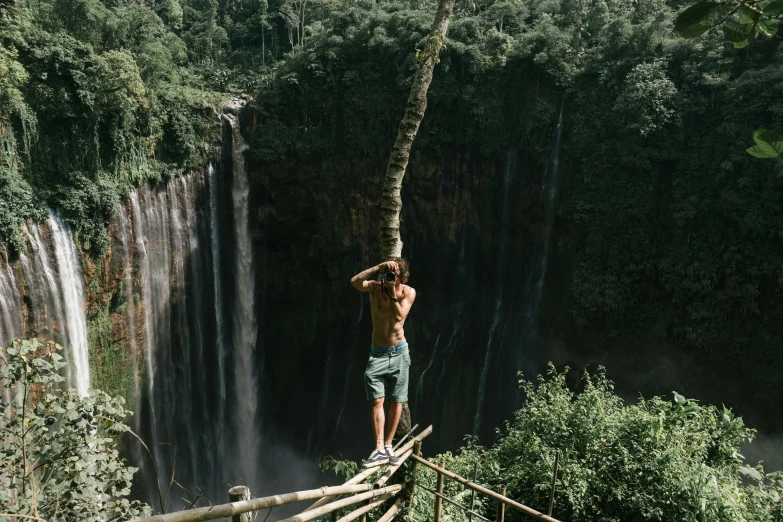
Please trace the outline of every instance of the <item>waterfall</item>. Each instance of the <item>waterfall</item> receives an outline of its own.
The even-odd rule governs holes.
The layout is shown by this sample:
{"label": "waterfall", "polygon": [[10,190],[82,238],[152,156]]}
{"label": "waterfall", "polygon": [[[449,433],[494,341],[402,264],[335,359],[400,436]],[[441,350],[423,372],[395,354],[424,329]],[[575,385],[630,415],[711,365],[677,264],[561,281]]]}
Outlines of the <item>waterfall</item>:
{"label": "waterfall", "polygon": [[[215,329],[215,309],[210,301],[212,289],[220,284],[209,279],[220,276],[210,265],[212,258],[200,248],[201,238],[210,236],[209,223],[198,210],[206,201],[206,177],[201,173],[193,173],[174,180],[163,186],[141,188],[130,195],[132,226],[128,226],[124,211],[120,208],[120,245],[133,245],[129,256],[122,255],[126,273],[135,275],[140,284],[145,336],[145,386],[140,390],[135,423],[152,454],[162,478],[176,471],[177,481],[195,490],[201,488],[209,499],[221,493],[221,480],[228,479],[232,464],[221,459],[223,441],[215,435],[222,431],[221,421],[215,413],[215,403],[222,405],[215,383],[224,380],[215,352],[208,347],[214,343],[211,334]],[[141,497],[157,506],[157,478],[147,459],[137,455],[143,476]],[[180,506],[180,491],[170,505]]]}
{"label": "waterfall", "polygon": [[344,377],[344,383],[341,407],[336,419],[332,436],[333,439],[337,436],[341,421],[349,402],[349,392],[350,388],[352,371],[354,364],[356,353],[360,351],[359,344],[359,337],[361,321],[364,313],[365,301],[365,296],[361,293],[358,297],[359,307],[359,312],[352,324],[351,333],[350,338],[352,342],[348,345],[349,353],[349,358],[348,363]]}
{"label": "waterfall", "polygon": [[22,298],[17,287],[13,271],[6,252],[4,249],[0,258],[0,346],[8,346],[13,339],[22,335],[23,325]]}
{"label": "waterfall", "polygon": [[522,338],[522,344],[517,356],[517,367],[530,377],[538,373],[537,354],[539,323],[539,310],[542,292],[550,254],[551,235],[556,213],[557,186],[562,144],[563,118],[562,104],[555,132],[553,147],[551,155],[547,162],[540,195],[543,209],[541,224],[541,235],[539,241],[535,245],[531,264],[532,268],[523,293],[523,306],[521,318],[523,322]]}
{"label": "waterfall", "polygon": [[[7,345],[15,337],[34,336],[43,341],[53,341],[63,345],[66,364],[66,383],[84,397],[91,387],[86,314],[82,274],[79,255],[70,230],[56,213],[50,212],[47,221],[42,226],[22,224],[20,228],[26,244],[25,252],[18,253],[22,276],[18,281],[5,250],[0,260],[0,344]],[[32,318],[26,326],[24,320],[25,300]]]}
{"label": "waterfall", "polygon": [[69,352],[71,356],[75,388],[79,395],[86,396],[90,388],[90,360],[89,349],[87,345],[87,318],[85,314],[84,297],[84,289],[82,283],[82,273],[79,261],[79,257],[69,229],[62,221],[58,215],[49,212],[48,224],[52,234],[52,243],[54,243],[54,252],[59,270],[65,314]]}
{"label": "waterfall", "polygon": [[[477,435],[481,425],[483,405],[488,372],[496,331],[501,322],[501,316],[504,309],[504,299],[506,252],[508,241],[509,203],[510,188],[517,157],[517,149],[510,149],[506,155],[506,163],[503,180],[503,204],[501,216],[500,239],[500,247],[498,257],[499,263],[497,273],[497,287],[495,305],[480,373],[476,407],[473,426],[473,435]],[[503,340],[503,336],[500,337],[499,345]]]}
{"label": "waterfall", "polygon": [[224,113],[224,118],[228,121],[232,132],[232,151],[233,171],[232,194],[234,225],[236,240],[234,257],[235,297],[236,301],[233,311],[233,328],[234,374],[236,389],[236,402],[237,410],[235,415],[237,434],[236,446],[238,457],[237,464],[242,478],[249,484],[259,484],[256,475],[259,462],[258,456],[259,442],[256,433],[258,398],[257,375],[255,359],[255,350],[257,327],[254,309],[254,279],[252,253],[252,240],[249,222],[249,189],[244,154],[247,147],[241,134],[238,118],[233,115]]}
{"label": "waterfall", "polygon": [[[67,337],[61,333],[58,337],[58,329],[64,329],[66,324],[63,311],[61,294],[49,253],[40,235],[38,226],[32,226],[32,230],[26,225],[22,225],[22,231],[27,241],[32,260],[25,254],[20,254],[25,281],[30,287],[30,298],[32,306],[37,336],[67,345]],[[64,356],[67,363],[66,372],[67,381],[72,387],[73,381],[70,349],[66,350]]]}
{"label": "waterfall", "polygon": [[212,256],[214,305],[214,312],[216,320],[216,346],[218,355],[219,377],[219,384],[221,411],[219,418],[223,420],[222,406],[226,399],[226,389],[224,365],[225,358],[223,314],[220,259],[221,255],[220,242],[220,228],[218,218],[218,188],[214,166],[209,163],[208,170],[209,198],[210,242]]}

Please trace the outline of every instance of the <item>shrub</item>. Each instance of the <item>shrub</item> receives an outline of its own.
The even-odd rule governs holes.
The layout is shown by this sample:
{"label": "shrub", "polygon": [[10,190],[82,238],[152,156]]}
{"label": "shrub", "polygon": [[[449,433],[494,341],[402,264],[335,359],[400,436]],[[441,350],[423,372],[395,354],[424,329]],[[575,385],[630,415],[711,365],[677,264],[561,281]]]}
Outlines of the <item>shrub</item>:
{"label": "shrub", "polygon": [[118,521],[149,514],[149,507],[138,502],[128,500],[134,468],[126,467],[118,454],[115,441],[106,435],[121,433],[128,429],[123,420],[127,415],[122,398],[113,398],[98,390],[92,390],[88,396],[80,397],[75,390],[62,388],[63,377],[59,373],[65,365],[59,353],[60,347],[54,344],[42,345],[34,340],[16,340],[9,348],[0,348],[0,378],[8,399],[0,398],[0,474],[3,478],[3,486],[0,490],[0,513],[32,516],[47,520]]}

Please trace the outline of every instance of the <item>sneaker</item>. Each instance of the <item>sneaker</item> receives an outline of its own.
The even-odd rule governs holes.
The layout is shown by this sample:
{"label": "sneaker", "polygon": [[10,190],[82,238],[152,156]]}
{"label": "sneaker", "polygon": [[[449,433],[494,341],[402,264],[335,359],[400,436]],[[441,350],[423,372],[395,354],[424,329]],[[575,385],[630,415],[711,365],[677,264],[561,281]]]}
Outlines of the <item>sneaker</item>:
{"label": "sneaker", "polygon": [[389,463],[392,464],[397,464],[399,461],[398,457],[394,454],[394,450],[392,446],[390,445],[386,445],[385,448],[385,453],[387,454]]}
{"label": "sneaker", "polygon": [[369,468],[385,464],[389,462],[389,457],[385,451],[374,450],[371,454],[369,458],[363,463],[363,468]]}

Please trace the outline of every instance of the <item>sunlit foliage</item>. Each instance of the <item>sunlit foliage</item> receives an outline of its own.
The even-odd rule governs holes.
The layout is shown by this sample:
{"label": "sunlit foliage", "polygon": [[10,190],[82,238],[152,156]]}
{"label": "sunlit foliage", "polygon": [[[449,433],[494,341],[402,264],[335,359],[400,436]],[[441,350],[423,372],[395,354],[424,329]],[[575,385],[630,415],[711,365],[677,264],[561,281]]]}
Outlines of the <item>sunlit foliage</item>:
{"label": "sunlit foliage", "polygon": [[0,474],[3,478],[3,486],[0,490],[0,513],[25,515],[40,520],[121,521],[150,513],[148,506],[127,499],[135,469],[127,467],[118,454],[115,440],[108,435],[122,433],[128,429],[124,422],[127,415],[123,400],[93,389],[88,397],[81,397],[72,389],[63,389],[61,372],[65,364],[56,344],[42,345],[35,340],[15,340],[10,347],[0,347],[0,380],[3,396],[0,400]]}

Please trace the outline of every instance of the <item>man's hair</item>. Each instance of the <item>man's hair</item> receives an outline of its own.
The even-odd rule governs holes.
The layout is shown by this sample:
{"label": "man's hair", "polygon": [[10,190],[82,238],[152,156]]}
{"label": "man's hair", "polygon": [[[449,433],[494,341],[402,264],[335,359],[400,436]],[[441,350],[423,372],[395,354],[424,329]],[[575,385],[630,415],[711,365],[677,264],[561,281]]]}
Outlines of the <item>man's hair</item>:
{"label": "man's hair", "polygon": [[400,278],[400,282],[403,284],[407,283],[410,275],[409,264],[407,260],[403,258],[393,257],[386,260],[387,261],[393,261],[397,263],[400,269],[400,273],[398,274]]}

